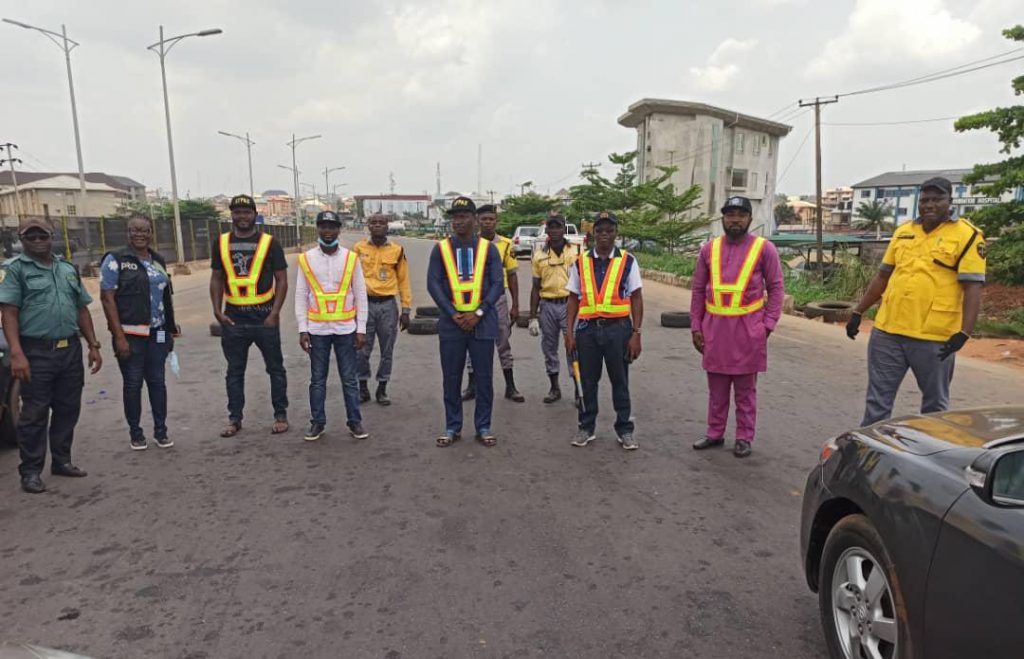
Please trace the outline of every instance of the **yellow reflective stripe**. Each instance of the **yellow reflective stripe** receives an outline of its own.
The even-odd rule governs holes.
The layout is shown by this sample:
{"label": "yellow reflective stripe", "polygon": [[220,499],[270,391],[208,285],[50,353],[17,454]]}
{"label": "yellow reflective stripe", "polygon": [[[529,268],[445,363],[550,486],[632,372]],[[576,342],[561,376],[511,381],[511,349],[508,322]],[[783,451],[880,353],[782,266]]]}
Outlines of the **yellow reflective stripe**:
{"label": "yellow reflective stripe", "polygon": [[581,289],[584,293],[584,298],[581,302],[578,311],[579,317],[584,319],[599,315],[610,316],[614,317],[628,315],[631,309],[630,304],[626,301],[619,304],[613,303],[617,297],[627,256],[626,251],[620,251],[621,256],[612,258],[602,286],[599,298],[595,293],[597,287],[594,274],[593,259],[585,252],[579,259],[579,266],[581,281]]}
{"label": "yellow reflective stripe", "polygon": [[597,311],[614,315],[619,315],[630,310],[629,303],[614,304],[613,300],[617,297],[619,288],[621,284],[621,278],[625,265],[627,255],[626,251],[621,251],[621,257],[613,258],[605,277],[604,286],[601,298],[597,305]]}
{"label": "yellow reflective stripe", "polygon": [[[718,237],[712,242],[710,270],[712,287],[712,300],[705,302],[705,309],[713,315],[732,316],[740,316],[752,313],[764,307],[765,301],[763,297],[746,305],[742,305],[742,298],[750,282],[753,272],[762,253],[766,240],[761,237],[756,237],[748,250],[736,281],[729,283],[723,282],[721,266],[721,248],[723,237]],[[725,305],[722,299],[722,293],[730,293],[730,305]]]}
{"label": "yellow reflective stripe", "polygon": [[257,293],[258,282],[271,244],[271,236],[265,233],[261,234],[248,275],[240,276],[236,273],[230,255],[230,246],[231,232],[220,235],[220,253],[226,281],[225,302],[237,306],[251,306],[265,303],[273,299],[274,293],[273,288],[262,294]]}
{"label": "yellow reflective stripe", "polygon": [[322,322],[345,321],[352,320],[357,315],[355,306],[344,308],[344,303],[349,291],[357,258],[354,252],[349,251],[347,256],[342,278],[337,291],[329,292],[325,291],[313,273],[305,253],[300,254],[298,261],[314,295],[316,308],[307,308],[307,318],[311,321]]}
{"label": "yellow reflective stripe", "polygon": [[[474,269],[472,279],[468,281],[461,281],[459,277],[454,254],[450,239],[445,239],[439,242],[439,248],[452,292],[452,304],[458,312],[469,312],[474,311],[480,306],[489,243],[486,239],[478,238],[474,263]],[[468,292],[469,296],[468,302],[465,297]]]}
{"label": "yellow reflective stripe", "polygon": [[588,255],[582,254],[579,260],[579,266],[584,295],[584,303],[579,306],[578,314],[592,314],[596,312],[597,304],[595,296],[595,287],[592,262]]}

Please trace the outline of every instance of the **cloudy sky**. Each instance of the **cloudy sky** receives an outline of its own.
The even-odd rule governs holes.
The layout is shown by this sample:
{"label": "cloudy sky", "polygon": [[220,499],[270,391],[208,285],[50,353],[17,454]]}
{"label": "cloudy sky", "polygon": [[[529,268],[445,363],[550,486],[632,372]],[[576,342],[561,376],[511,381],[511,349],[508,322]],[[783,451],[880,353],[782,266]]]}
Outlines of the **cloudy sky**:
{"label": "cloudy sky", "polygon": [[[323,191],[323,168],[346,166],[331,177],[347,194],[385,192],[392,172],[398,193],[435,192],[435,164],[441,162],[443,190],[473,191],[477,186],[477,144],[483,148],[482,188],[505,195],[526,179],[551,192],[576,181],[580,164],[635,147],[635,133],[615,123],[631,102],[647,96],[705,102],[765,117],[804,97],[845,92],[931,73],[1013,49],[999,31],[1021,20],[1019,0],[722,0],[713,3],[679,0],[288,0],[32,0],[0,0],[0,16],[56,30],[65,22],[71,37],[83,44],[72,55],[86,169],[132,176],[152,188],[170,187],[158,59],[145,48],[156,40],[160,23],[170,36],[218,26],[223,35],[185,40],[166,58],[180,193],[201,196],[248,190],[244,144],[216,134],[218,130],[252,134],[256,189],[290,188],[290,135],[324,135],[298,147],[300,178]],[[0,54],[5,62],[0,80],[0,141],[19,143],[26,170],[76,169],[65,68],[61,51],[39,34],[0,23]],[[956,135],[945,121],[893,126],[828,126],[823,130],[825,186],[850,184],[886,170],[958,167],[996,158],[996,143],[989,135]],[[824,111],[825,122],[841,124],[933,119],[1019,102],[1010,92],[1009,79],[1024,70],[1023,61],[910,89],[847,98]],[[781,190],[794,195],[814,190],[812,114],[780,113],[794,128],[780,150]]]}

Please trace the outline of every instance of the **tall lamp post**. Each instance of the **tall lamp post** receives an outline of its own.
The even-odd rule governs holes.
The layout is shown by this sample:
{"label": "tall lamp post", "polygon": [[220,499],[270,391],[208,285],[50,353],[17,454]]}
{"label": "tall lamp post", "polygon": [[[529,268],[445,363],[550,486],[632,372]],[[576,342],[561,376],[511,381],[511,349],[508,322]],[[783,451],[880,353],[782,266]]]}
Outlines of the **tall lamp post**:
{"label": "tall lamp post", "polygon": [[252,160],[251,151],[251,146],[256,143],[250,139],[248,131],[243,136],[224,131],[217,131],[221,135],[231,137],[239,140],[245,143],[247,148],[249,181],[250,183],[250,196],[255,199],[253,180]]}
{"label": "tall lamp post", "polygon": [[336,211],[341,212],[341,207],[340,200],[337,194],[337,188],[347,186],[347,183],[342,182],[334,185],[331,189],[332,195],[335,200],[335,205]]}
{"label": "tall lamp post", "polygon": [[180,211],[177,186],[167,85],[165,63],[165,57],[176,44],[186,38],[194,36],[201,37],[216,35],[222,33],[221,29],[209,29],[165,38],[162,24],[159,28],[160,40],[146,48],[157,54],[160,62],[167,134],[172,190],[172,199],[174,214],[176,249],[178,263],[175,269],[175,274],[188,274],[189,270],[185,264],[183,246]]}
{"label": "tall lamp post", "polygon": [[[81,44],[68,38],[65,25],[61,24],[61,33],[48,30],[10,19],[4,17],[3,22],[23,28],[38,31],[62,49],[65,55],[70,98],[80,186],[80,197],[75,207],[76,215],[80,216],[86,211],[86,183],[84,175],[84,169],[76,102],[70,56],[72,50]],[[89,234],[87,228],[84,235],[86,247],[90,245]]]}
{"label": "tall lamp post", "polygon": [[346,169],[345,165],[340,167],[328,168],[324,168],[325,183],[324,194],[325,192],[325,197],[331,194],[332,189],[329,183],[329,174],[335,171],[340,171]]}
{"label": "tall lamp post", "polygon": [[293,132],[291,141],[285,144],[291,147],[293,160],[291,169],[293,173],[294,184],[296,233],[297,244],[301,244],[301,207],[299,185],[299,177],[296,159],[296,149],[297,145],[305,141],[322,138],[321,134],[297,138]]}

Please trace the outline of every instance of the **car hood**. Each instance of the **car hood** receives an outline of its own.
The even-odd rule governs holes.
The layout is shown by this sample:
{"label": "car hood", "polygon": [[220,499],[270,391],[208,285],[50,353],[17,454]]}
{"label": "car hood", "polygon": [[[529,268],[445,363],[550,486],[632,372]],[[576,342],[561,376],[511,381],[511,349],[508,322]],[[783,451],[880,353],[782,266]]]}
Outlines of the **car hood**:
{"label": "car hood", "polygon": [[854,432],[897,449],[917,455],[928,455],[956,448],[983,449],[1015,441],[1024,441],[1024,405],[989,407],[901,417],[884,421]]}

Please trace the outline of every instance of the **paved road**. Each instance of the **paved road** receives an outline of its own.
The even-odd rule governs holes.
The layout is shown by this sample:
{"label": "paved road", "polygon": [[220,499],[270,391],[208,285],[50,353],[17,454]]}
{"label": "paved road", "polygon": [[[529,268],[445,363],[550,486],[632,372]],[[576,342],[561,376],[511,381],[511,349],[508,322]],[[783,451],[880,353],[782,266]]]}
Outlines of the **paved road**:
{"label": "paved road", "polygon": [[[293,318],[283,321],[294,432],[272,438],[268,388],[258,357],[249,370],[247,428],[233,440],[215,436],[224,420],[223,361],[217,339],[207,336],[206,272],[179,280],[182,376],[170,385],[174,449],[130,452],[121,413],[119,373],[112,362],[88,381],[75,458],[91,475],[81,480],[48,478],[49,493],[33,497],[19,494],[14,451],[0,452],[0,638],[35,642],[101,657],[756,657],[815,658],[824,656],[814,596],[806,590],[798,562],[799,496],[822,441],[857,422],[863,401],[865,340],[851,343],[835,328],[787,317],[772,339],[770,372],[762,379],[760,434],[752,459],[740,462],[726,452],[695,454],[688,446],[702,431],[706,387],[687,332],[658,327],[660,311],[688,306],[684,290],[648,283],[644,353],[631,374],[640,450],[626,454],[615,444],[607,412],[599,419],[598,440],[585,450],[569,446],[575,418],[572,404],[542,405],[546,384],[538,340],[518,330],[512,340],[525,405],[499,399],[494,420],[500,445],[488,450],[466,441],[441,451],[432,442],[442,423],[436,337],[401,336],[390,409],[370,404],[364,412],[371,439],[358,444],[343,431],[339,385],[331,380],[332,424],[325,439],[312,445],[300,440],[306,413],[307,358],[296,347]],[[1021,372],[962,359],[955,384],[955,405],[1012,402]],[[407,239],[418,303],[426,302],[423,276],[429,243]],[[913,410],[915,391],[908,385],[899,409]]]}

